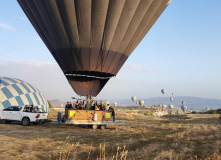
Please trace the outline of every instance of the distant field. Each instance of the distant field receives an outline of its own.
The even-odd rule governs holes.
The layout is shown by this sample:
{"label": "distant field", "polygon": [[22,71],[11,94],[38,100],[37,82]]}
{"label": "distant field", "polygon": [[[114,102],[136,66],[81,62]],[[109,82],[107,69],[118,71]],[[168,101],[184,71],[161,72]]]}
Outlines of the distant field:
{"label": "distant field", "polygon": [[[43,159],[47,160],[52,159],[83,159],[81,160],[93,159],[116,159],[116,155],[120,159],[130,159],[185,159],[221,159],[221,122],[218,114],[212,115],[208,115],[204,114],[200,115],[195,114],[184,116],[166,116],[162,118],[154,118],[149,110],[122,110],[120,111],[116,111],[116,120],[126,122],[125,126],[107,126],[107,129],[103,130],[94,130],[84,126],[66,126],[54,124],[36,125],[31,125],[27,127],[20,124],[14,123],[10,124],[0,123],[0,159],[11,159],[15,160],[19,159],[28,159],[32,160]],[[49,117],[54,120],[56,120],[57,110],[52,109]]]}

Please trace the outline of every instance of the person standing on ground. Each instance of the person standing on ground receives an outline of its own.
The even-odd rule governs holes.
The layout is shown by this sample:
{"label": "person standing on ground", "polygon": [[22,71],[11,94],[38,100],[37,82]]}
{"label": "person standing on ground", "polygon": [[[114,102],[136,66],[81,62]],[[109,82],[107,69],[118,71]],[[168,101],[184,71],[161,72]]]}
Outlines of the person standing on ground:
{"label": "person standing on ground", "polygon": [[110,109],[107,111],[111,111],[112,112],[113,122],[115,122],[115,112],[113,107],[112,106],[108,108]]}
{"label": "person standing on ground", "polygon": [[68,115],[69,103],[68,101],[65,107],[65,120],[67,120]]}

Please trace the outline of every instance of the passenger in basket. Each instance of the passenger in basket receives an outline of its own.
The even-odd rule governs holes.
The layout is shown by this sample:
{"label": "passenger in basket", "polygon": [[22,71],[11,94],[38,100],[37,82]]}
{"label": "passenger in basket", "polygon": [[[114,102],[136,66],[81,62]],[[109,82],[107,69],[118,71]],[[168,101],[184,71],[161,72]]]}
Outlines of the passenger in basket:
{"label": "passenger in basket", "polygon": [[84,108],[83,104],[84,103],[80,102],[79,105],[78,105],[80,110],[83,110]]}
{"label": "passenger in basket", "polygon": [[85,106],[86,111],[87,110],[90,110],[91,106],[92,105],[88,102],[90,101],[88,101]]}
{"label": "passenger in basket", "polygon": [[100,109],[97,105],[96,103],[95,108],[95,110],[100,110]]}
{"label": "passenger in basket", "polygon": [[103,104],[99,105],[99,109],[102,110],[104,110],[104,107],[101,105]]}
{"label": "passenger in basket", "polygon": [[92,100],[90,103],[90,104],[91,107],[89,108],[95,110],[93,109],[94,107],[94,102]]}
{"label": "passenger in basket", "polygon": [[72,105],[70,101],[68,104],[68,109],[72,109]]}
{"label": "passenger in basket", "polygon": [[108,103],[106,107],[105,105],[105,110],[108,110],[109,109],[109,105]]}
{"label": "passenger in basket", "polygon": [[78,101],[76,101],[75,105],[75,109],[79,109],[78,105],[79,105]]}
{"label": "passenger in basket", "polygon": [[111,111],[112,113],[113,118],[113,122],[115,122],[115,112],[113,107],[112,106],[108,108],[110,109],[107,111]]}
{"label": "passenger in basket", "polygon": [[89,109],[94,110],[95,110],[97,105],[98,104],[94,101],[92,102],[91,103],[91,108]]}

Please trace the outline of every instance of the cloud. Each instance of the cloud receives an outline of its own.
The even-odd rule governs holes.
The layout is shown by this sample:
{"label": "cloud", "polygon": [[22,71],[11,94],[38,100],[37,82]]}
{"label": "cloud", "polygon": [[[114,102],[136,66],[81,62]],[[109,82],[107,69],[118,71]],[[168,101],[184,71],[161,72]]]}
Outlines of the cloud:
{"label": "cloud", "polygon": [[14,31],[15,31],[15,28],[8,24],[2,23],[0,23],[0,27],[7,30]]}
{"label": "cloud", "polygon": [[25,65],[29,66],[27,65],[36,66],[44,66],[46,65],[47,67],[55,65],[57,65],[57,64],[49,62],[40,62],[32,60],[26,60],[22,59],[24,60],[16,59],[9,59],[0,57],[0,65],[4,64],[5,65],[10,65],[8,64],[15,65]]}
{"label": "cloud", "polygon": [[123,69],[124,71],[135,72],[150,73],[160,73],[165,72],[165,70],[161,70],[148,68],[140,65],[127,63]]}
{"label": "cloud", "polygon": [[39,89],[47,99],[54,99],[69,100],[71,96],[75,96],[74,92],[70,86],[68,82],[60,68],[56,63],[46,62],[40,62],[32,60],[9,59],[8,59],[0,57],[0,77],[4,77],[17,78],[29,83]]}
{"label": "cloud", "polygon": [[[77,96],[69,84],[63,73],[57,63],[45,62],[41,62],[25,59],[27,60],[19,59],[15,59],[17,58],[12,59],[2,58],[0,56],[0,76],[6,77],[17,78],[27,82],[39,89],[48,100],[57,99],[67,101],[65,100],[70,100],[70,97]],[[144,84],[149,83],[146,79],[139,80],[137,77],[127,79],[124,75],[120,75],[111,79],[98,96],[102,98],[107,98],[123,97],[128,96],[132,93],[137,92],[141,92]],[[125,65],[130,69],[142,71],[144,67],[135,66],[131,65]]]}

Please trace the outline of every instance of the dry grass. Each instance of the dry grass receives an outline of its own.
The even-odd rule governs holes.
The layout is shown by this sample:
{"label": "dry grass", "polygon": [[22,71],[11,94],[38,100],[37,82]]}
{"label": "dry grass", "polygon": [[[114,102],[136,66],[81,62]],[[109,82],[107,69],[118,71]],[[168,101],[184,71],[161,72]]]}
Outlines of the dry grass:
{"label": "dry grass", "polygon": [[[196,115],[198,114],[183,116],[168,116],[161,118],[156,118],[147,110],[125,110],[115,112],[117,120],[126,122],[125,126],[107,126],[107,130],[94,130],[84,126],[77,126],[52,124],[38,125],[33,125],[26,127],[16,123],[8,124],[0,123],[0,142],[2,147],[0,147],[0,159],[15,159],[13,160],[28,159],[35,160],[39,159],[52,160],[56,159],[60,160],[71,159],[81,159],[85,160],[96,159],[102,160],[123,159],[127,159],[131,160],[136,159],[175,159],[220,159],[221,155],[221,122],[218,115]],[[57,111],[53,110],[50,114],[50,118],[56,120]]]}

